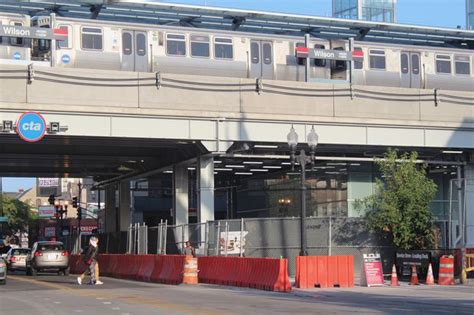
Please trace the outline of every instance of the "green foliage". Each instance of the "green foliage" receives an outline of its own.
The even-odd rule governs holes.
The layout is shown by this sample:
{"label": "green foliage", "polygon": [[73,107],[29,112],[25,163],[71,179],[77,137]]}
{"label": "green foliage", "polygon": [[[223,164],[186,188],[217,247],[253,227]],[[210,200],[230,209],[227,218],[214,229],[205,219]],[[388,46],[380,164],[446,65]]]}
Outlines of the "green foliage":
{"label": "green foliage", "polygon": [[370,230],[386,239],[398,248],[409,250],[432,248],[435,243],[433,228],[432,216],[429,206],[435,196],[437,189],[436,183],[426,177],[426,165],[416,164],[418,154],[414,151],[410,154],[406,153],[399,156],[396,150],[389,149],[385,155],[385,159],[377,161],[383,179],[377,179],[376,185],[377,189],[375,194],[362,200],[359,204],[367,208],[366,217]]}
{"label": "green foliage", "polygon": [[28,226],[32,221],[36,219],[36,215],[33,214],[29,205],[19,200],[6,197],[7,196],[0,196],[0,209],[3,209],[3,213],[8,219],[7,223],[9,230],[13,233],[18,232],[25,232]]}

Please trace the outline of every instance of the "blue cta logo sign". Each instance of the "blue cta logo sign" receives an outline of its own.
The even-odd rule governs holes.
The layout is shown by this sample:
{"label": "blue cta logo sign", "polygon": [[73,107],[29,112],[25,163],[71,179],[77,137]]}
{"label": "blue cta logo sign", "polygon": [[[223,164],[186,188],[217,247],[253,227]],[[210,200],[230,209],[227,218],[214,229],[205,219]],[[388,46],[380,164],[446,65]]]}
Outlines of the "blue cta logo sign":
{"label": "blue cta logo sign", "polygon": [[13,55],[13,59],[16,60],[20,60],[22,56],[21,57],[21,53],[17,52],[16,51]]}
{"label": "blue cta logo sign", "polygon": [[24,112],[17,122],[16,130],[18,135],[24,140],[28,142],[35,142],[39,141],[44,137],[46,130],[46,124],[45,120],[41,114],[33,112]]}
{"label": "blue cta logo sign", "polygon": [[65,54],[64,54],[61,59],[64,64],[68,64],[69,63],[71,59],[69,55]]}

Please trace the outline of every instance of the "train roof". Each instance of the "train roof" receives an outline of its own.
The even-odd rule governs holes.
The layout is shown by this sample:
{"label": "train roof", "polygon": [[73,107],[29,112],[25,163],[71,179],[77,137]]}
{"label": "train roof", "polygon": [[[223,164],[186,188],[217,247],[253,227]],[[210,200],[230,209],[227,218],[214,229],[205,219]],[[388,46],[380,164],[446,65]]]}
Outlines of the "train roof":
{"label": "train roof", "polygon": [[201,6],[165,3],[146,0],[87,0],[83,1],[63,0],[0,0],[0,11],[28,14],[32,16],[55,12],[58,16],[154,24],[155,25],[178,25],[192,28],[205,29],[217,29],[222,30],[281,35],[302,36],[307,33],[319,38],[334,39],[344,39],[353,38],[359,41],[401,43],[412,45],[438,46],[474,49],[474,31],[403,24],[388,23],[291,14]]}

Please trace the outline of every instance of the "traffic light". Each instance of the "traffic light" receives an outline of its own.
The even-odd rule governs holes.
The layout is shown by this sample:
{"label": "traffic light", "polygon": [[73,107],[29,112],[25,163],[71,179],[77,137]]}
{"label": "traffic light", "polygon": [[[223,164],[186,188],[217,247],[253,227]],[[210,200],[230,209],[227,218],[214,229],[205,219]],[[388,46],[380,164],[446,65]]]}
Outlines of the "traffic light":
{"label": "traffic light", "polygon": [[79,207],[77,210],[77,219],[80,220],[82,219],[82,209]]}
{"label": "traffic light", "polygon": [[74,208],[78,208],[78,197],[73,197],[72,200],[72,207]]}
{"label": "traffic light", "polygon": [[55,203],[55,195],[53,194],[51,194],[48,199],[48,201],[50,205],[54,205]]}

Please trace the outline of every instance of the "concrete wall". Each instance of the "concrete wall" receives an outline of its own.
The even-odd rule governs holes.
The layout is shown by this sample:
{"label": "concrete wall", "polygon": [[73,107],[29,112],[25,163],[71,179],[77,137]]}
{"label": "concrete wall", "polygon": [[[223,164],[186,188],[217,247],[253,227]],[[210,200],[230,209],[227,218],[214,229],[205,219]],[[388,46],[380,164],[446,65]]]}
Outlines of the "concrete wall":
{"label": "concrete wall", "polygon": [[307,133],[313,124],[317,128],[321,143],[355,145],[383,145],[474,148],[474,92],[437,91],[437,103],[434,90],[403,89],[399,88],[356,86],[314,83],[276,81],[263,81],[263,90],[257,93],[255,87],[255,80],[166,74],[161,77],[161,87],[155,87],[155,74],[145,73],[75,69],[35,68],[35,80],[29,86],[26,81],[26,67],[1,65],[0,70],[20,71],[0,74],[0,119],[16,120],[23,111],[32,110],[41,112],[48,121],[58,121],[68,126],[67,135],[95,136],[134,137],[201,140],[211,151],[225,150],[233,141],[269,141],[284,142],[290,125],[294,123],[298,133]]}

